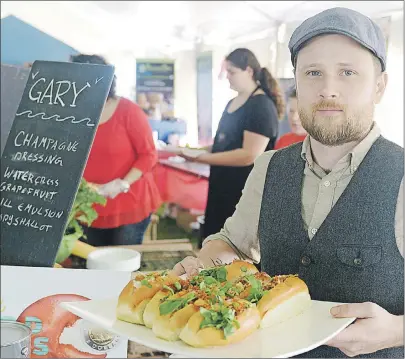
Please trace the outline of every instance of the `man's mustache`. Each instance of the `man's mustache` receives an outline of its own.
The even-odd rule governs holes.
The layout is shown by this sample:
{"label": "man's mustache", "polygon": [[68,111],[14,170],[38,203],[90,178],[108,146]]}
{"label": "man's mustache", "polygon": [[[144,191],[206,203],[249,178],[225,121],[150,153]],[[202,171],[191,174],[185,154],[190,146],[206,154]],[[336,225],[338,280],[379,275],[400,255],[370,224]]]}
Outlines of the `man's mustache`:
{"label": "man's mustache", "polygon": [[334,111],[332,110],[345,111],[346,109],[346,107],[334,101],[330,100],[323,100],[318,103],[313,105],[312,104],[312,108],[313,112],[320,110],[329,110]]}

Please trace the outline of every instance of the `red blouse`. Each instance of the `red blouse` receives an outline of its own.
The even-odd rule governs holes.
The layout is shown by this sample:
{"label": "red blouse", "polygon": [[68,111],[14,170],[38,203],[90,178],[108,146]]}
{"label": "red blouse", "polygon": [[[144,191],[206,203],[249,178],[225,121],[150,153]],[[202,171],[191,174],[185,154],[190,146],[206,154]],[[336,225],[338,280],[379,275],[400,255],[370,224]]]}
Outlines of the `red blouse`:
{"label": "red blouse", "polygon": [[291,132],[289,133],[288,133],[279,138],[278,141],[277,141],[274,149],[277,150],[282,148],[287,147],[295,143],[302,142],[306,137],[306,135],[298,135]]}
{"label": "red blouse", "polygon": [[157,152],[153,141],[152,132],[146,115],[140,107],[128,99],[120,98],[117,108],[111,118],[106,122],[99,125],[89,156],[84,173],[84,178],[89,182],[97,184],[105,184],[117,178],[123,179],[132,168],[138,168],[143,174],[140,179],[133,183],[128,193],[122,193],[113,199],[107,199],[106,206],[94,205],[99,217],[92,223],[91,227],[98,228],[115,228],[123,225],[137,223],[146,218],[160,206],[161,202],[160,196],[152,174],[152,169],[157,162]]}

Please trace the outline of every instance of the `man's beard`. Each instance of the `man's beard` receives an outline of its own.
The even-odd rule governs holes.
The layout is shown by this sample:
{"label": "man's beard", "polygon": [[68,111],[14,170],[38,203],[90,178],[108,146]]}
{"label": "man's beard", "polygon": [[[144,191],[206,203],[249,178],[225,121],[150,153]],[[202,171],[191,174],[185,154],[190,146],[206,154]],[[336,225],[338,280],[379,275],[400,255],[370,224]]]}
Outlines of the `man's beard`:
{"label": "man's beard", "polygon": [[[357,111],[352,111],[348,113],[347,108],[332,101],[326,100],[311,106],[311,112],[306,111],[302,108],[299,108],[299,114],[302,125],[309,135],[317,141],[327,146],[338,146],[343,144],[362,140],[371,128],[373,122],[374,112],[374,105],[371,104]],[[343,111],[335,116],[322,116],[317,111],[323,109],[335,109]]]}

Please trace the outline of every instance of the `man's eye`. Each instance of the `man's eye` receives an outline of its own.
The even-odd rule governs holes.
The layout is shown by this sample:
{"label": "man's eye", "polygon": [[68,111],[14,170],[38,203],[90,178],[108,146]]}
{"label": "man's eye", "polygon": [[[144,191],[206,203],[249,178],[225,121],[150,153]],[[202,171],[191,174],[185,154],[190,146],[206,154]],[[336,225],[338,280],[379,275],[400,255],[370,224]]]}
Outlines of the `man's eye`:
{"label": "man's eye", "polygon": [[320,71],[310,70],[312,71],[307,71],[306,75],[309,76],[320,76],[321,74],[321,72]]}
{"label": "man's eye", "polygon": [[345,76],[351,76],[355,74],[355,72],[351,70],[345,70],[341,73]]}

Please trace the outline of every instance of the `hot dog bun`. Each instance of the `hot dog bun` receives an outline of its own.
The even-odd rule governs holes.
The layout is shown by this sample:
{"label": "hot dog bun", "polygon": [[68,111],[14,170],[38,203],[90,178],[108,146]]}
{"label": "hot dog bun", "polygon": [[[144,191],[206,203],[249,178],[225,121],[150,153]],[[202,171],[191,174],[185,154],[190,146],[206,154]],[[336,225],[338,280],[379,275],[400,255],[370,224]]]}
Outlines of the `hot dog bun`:
{"label": "hot dog bun", "polygon": [[193,303],[198,300],[197,294],[195,291],[182,290],[169,296],[168,293],[156,294],[152,300],[145,313],[148,317],[148,325],[152,324],[152,330],[156,336],[169,341],[173,341],[177,340],[182,329],[184,328],[191,316],[199,310]]}
{"label": "hot dog bun", "polygon": [[244,276],[248,274],[251,274],[258,273],[258,270],[254,264],[244,261],[240,260],[236,260],[229,264],[225,266],[225,267],[227,271],[227,275],[226,280],[231,281],[239,277]]}
{"label": "hot dog bun", "polygon": [[296,277],[291,276],[284,281],[268,291],[259,301],[257,305],[259,311],[262,318],[260,325],[261,328],[266,328],[285,321],[295,316],[300,314],[311,305],[311,300],[307,286],[304,281]]}
{"label": "hot dog bun", "polygon": [[236,317],[239,324],[239,328],[234,330],[236,331],[226,338],[223,330],[212,327],[207,327],[200,330],[200,326],[204,318],[200,312],[195,313],[190,319],[180,334],[180,339],[186,343],[194,347],[201,347],[222,346],[238,342],[244,339],[252,333],[259,327],[261,318],[260,313],[254,305]]}
{"label": "hot dog bun", "polygon": [[192,315],[198,312],[200,309],[192,304],[189,304],[183,308],[173,313],[169,314],[163,316],[159,315],[155,318],[152,329],[156,336],[169,341],[175,341],[179,339],[180,333],[187,324]]}
{"label": "hot dog bun", "polygon": [[[181,279],[171,274],[162,276],[157,274],[153,277],[146,277],[142,275],[144,279],[140,281],[136,279],[131,279],[129,283],[124,288],[120,294],[118,301],[116,312],[117,318],[121,320],[135,324],[139,324],[144,325],[143,314],[146,307],[149,302],[154,296],[158,292],[162,289],[164,285],[170,285]],[[141,281],[146,281],[143,285]]]}
{"label": "hot dog bun", "polygon": [[168,292],[166,291],[158,291],[154,296],[149,302],[145,308],[143,315],[143,317],[144,325],[149,328],[152,328],[155,320],[160,314],[159,313],[159,307],[161,299],[162,299],[167,296]]}

